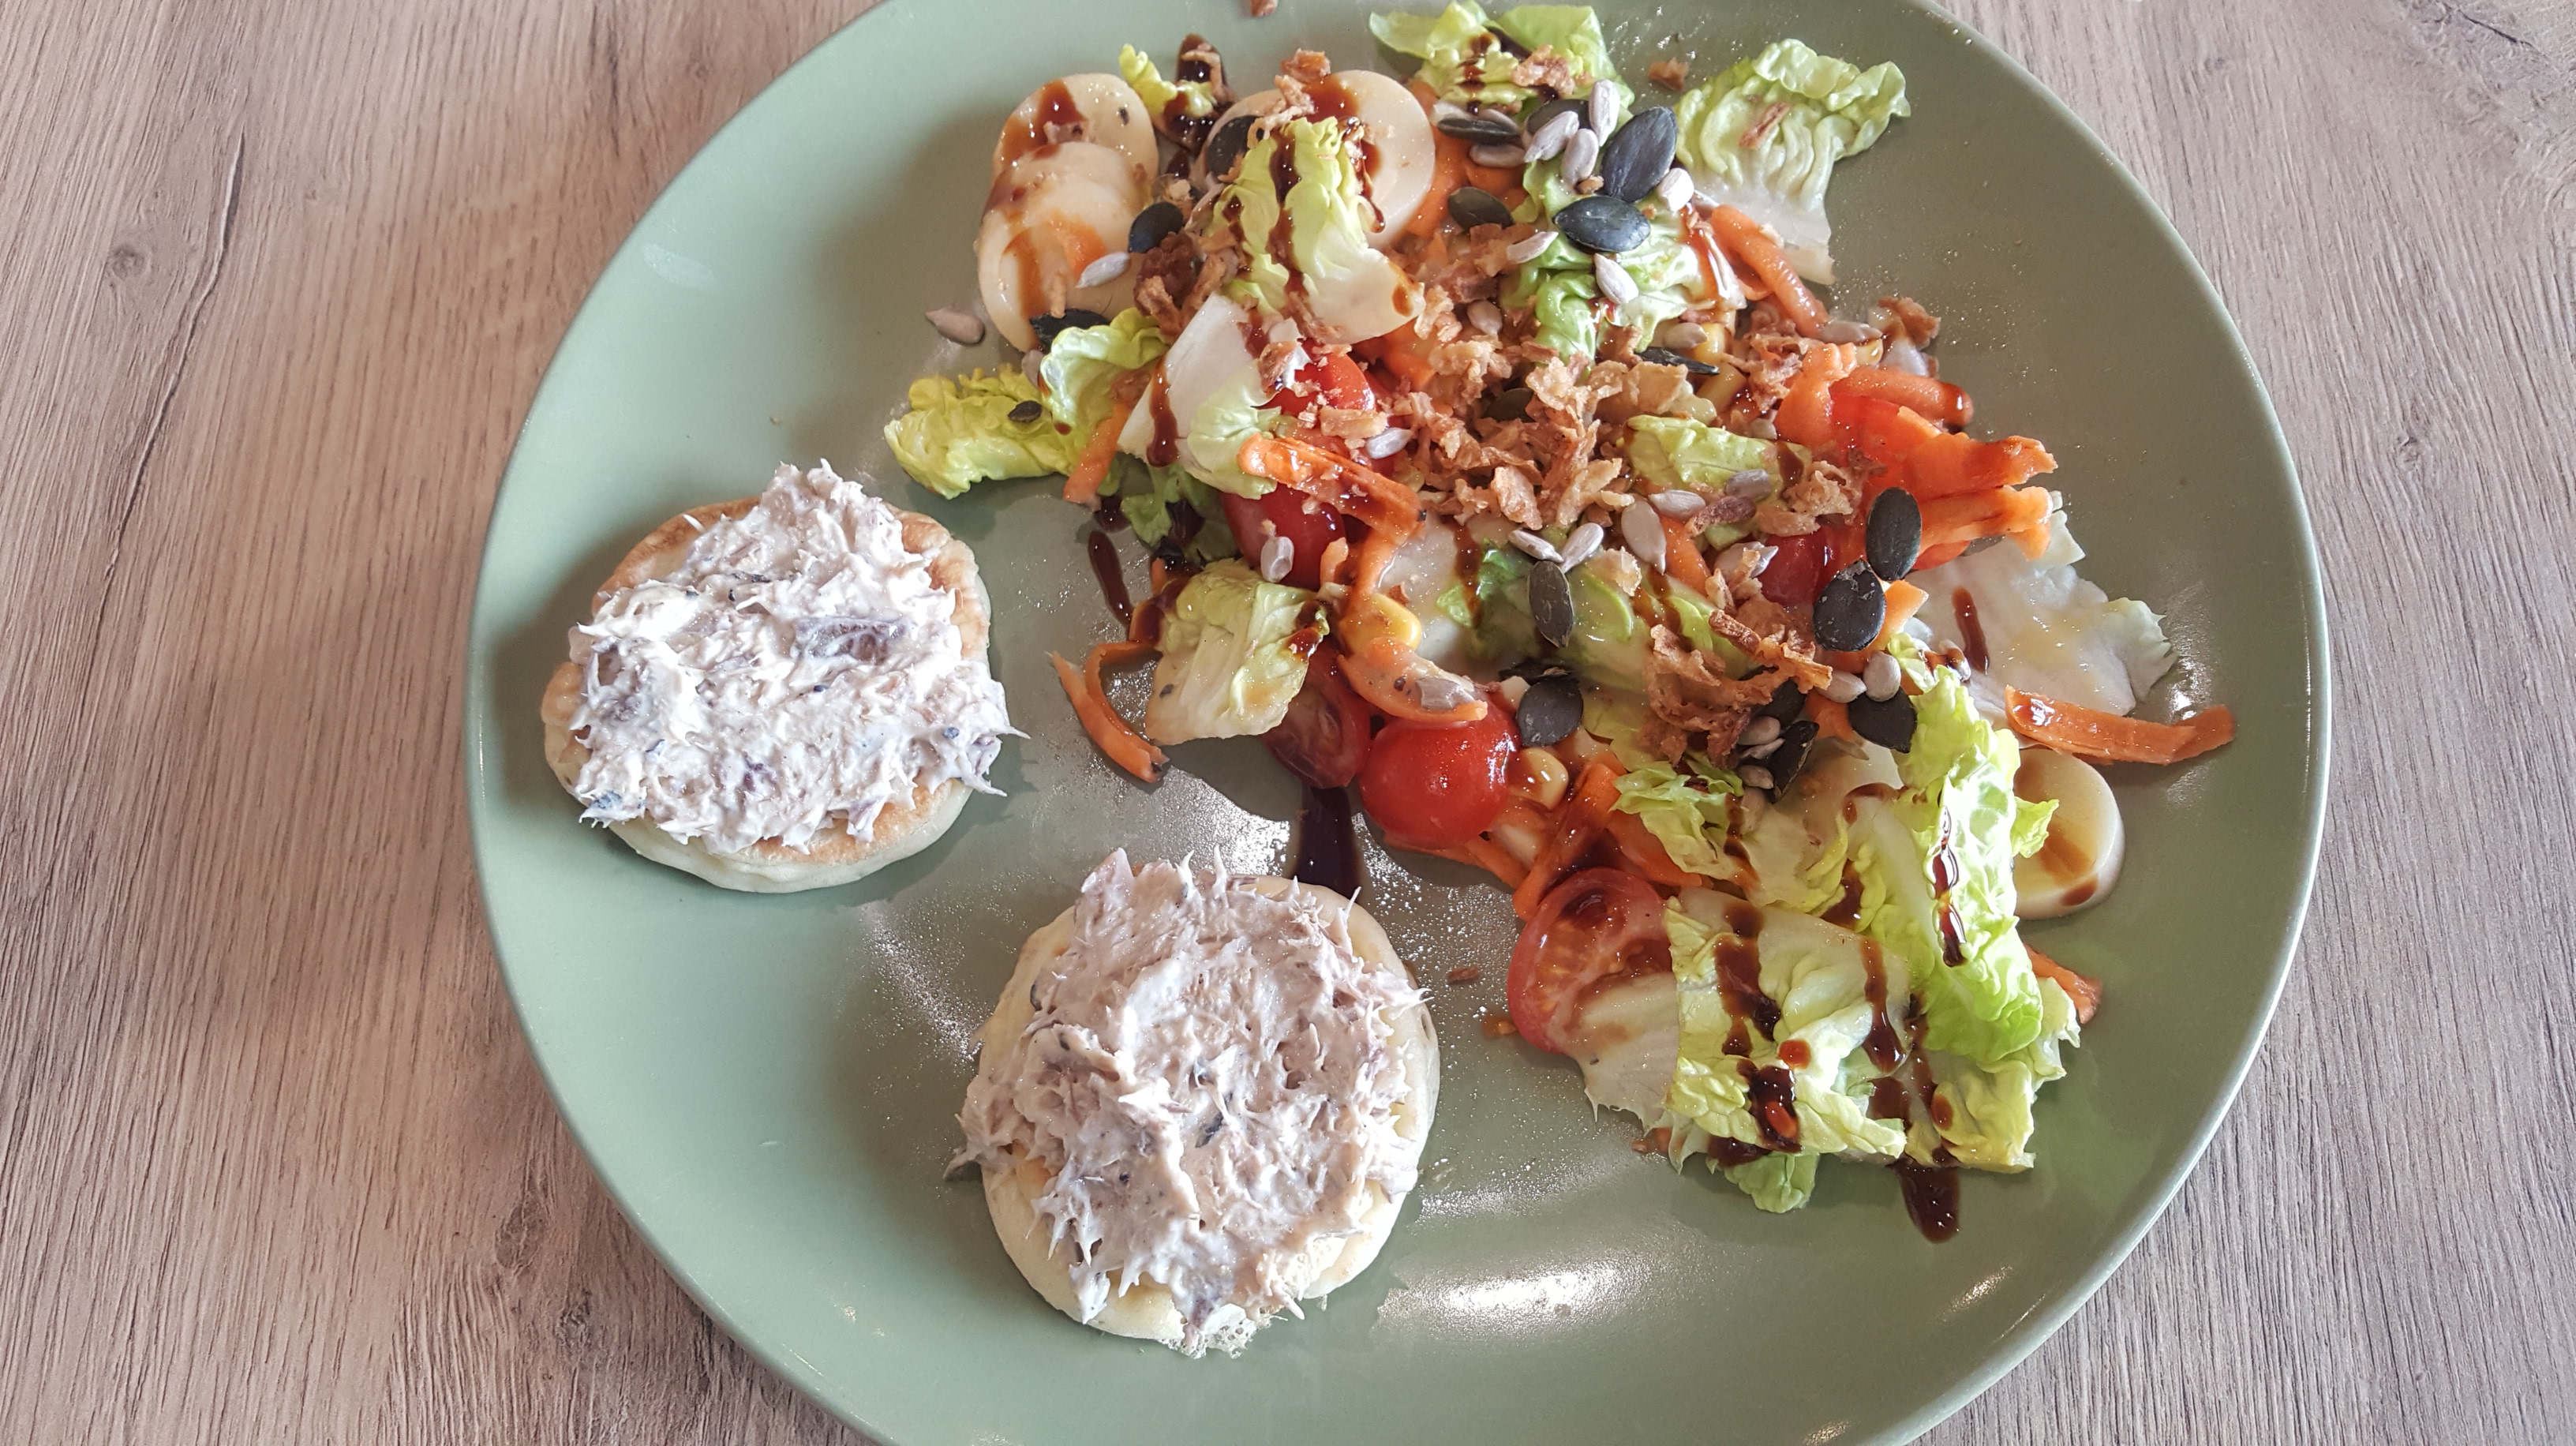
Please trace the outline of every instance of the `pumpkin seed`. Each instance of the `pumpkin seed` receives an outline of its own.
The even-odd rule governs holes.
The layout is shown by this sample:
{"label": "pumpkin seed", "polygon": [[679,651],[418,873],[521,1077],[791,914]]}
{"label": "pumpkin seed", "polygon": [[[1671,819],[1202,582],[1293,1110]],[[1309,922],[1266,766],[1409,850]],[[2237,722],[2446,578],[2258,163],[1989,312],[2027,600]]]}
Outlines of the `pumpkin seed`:
{"label": "pumpkin seed", "polygon": [[1012,423],[1022,425],[1034,423],[1045,413],[1041,403],[1033,399],[1022,401],[1012,408],[1008,415]]}
{"label": "pumpkin seed", "polygon": [[1772,696],[1756,713],[1756,717],[1773,719],[1785,726],[1803,716],[1804,696],[1794,681],[1784,679]]}
{"label": "pumpkin seed", "polygon": [[1520,701],[1515,720],[1520,740],[1524,746],[1543,747],[1555,744],[1571,734],[1582,721],[1583,709],[1579,687],[1571,677],[1555,674],[1533,680]]}
{"label": "pumpkin seed", "polygon": [[1250,144],[1250,135],[1256,116],[1241,116],[1222,125],[1208,141],[1202,154],[1208,177],[1212,180],[1223,180],[1234,171]]}
{"label": "pumpkin seed", "polygon": [[1180,208],[1165,200],[1146,207],[1132,220],[1127,242],[1127,250],[1132,253],[1150,252],[1162,241],[1182,228],[1186,219]]}
{"label": "pumpkin seed", "polygon": [[1038,351],[1044,351],[1050,348],[1054,339],[1065,330],[1109,325],[1109,319],[1093,311],[1076,308],[1062,313],[1029,318],[1029,324],[1034,334]]}
{"label": "pumpkin seed", "polygon": [[1485,415],[1492,419],[1509,421],[1525,419],[1535,395],[1527,387],[1512,387],[1494,396],[1485,407]]}
{"label": "pumpkin seed", "polygon": [[1556,563],[1540,560],[1532,564],[1528,578],[1530,610],[1535,634],[1550,647],[1562,647],[1571,639],[1575,622],[1573,600],[1564,572]]}
{"label": "pumpkin seed", "polygon": [[1819,646],[1830,651],[1856,651],[1866,647],[1877,635],[1885,620],[1885,593],[1867,563],[1854,563],[1833,576],[1818,596],[1813,611],[1814,635]]}
{"label": "pumpkin seed", "polygon": [[1485,113],[1460,112],[1454,115],[1443,115],[1434,124],[1441,133],[1477,144],[1518,144],[1522,139],[1521,127],[1508,117]]}
{"label": "pumpkin seed", "polygon": [[1885,699],[1875,699],[1865,695],[1846,704],[1846,713],[1853,730],[1863,738],[1899,753],[1909,752],[1916,725],[1916,709],[1912,699],[1901,691]]}
{"label": "pumpkin seed", "polygon": [[1460,186],[1451,193],[1448,202],[1448,214],[1462,228],[1472,229],[1480,225],[1511,226],[1513,219],[1510,210],[1501,200],[1483,189],[1472,186]]}
{"label": "pumpkin seed", "polygon": [[1665,107],[1650,107],[1633,114],[1603,145],[1599,162],[1604,192],[1632,203],[1650,196],[1672,167],[1678,139],[1678,125],[1673,111]]}
{"label": "pumpkin seed", "polygon": [[1694,375],[1704,376],[1715,375],[1721,370],[1715,365],[1663,346],[1650,346],[1637,353],[1641,360],[1660,365],[1677,366]]}
{"label": "pumpkin seed", "polygon": [[1648,221],[1635,206],[1610,194],[1581,197],[1559,211],[1554,218],[1560,234],[1575,246],[1595,255],[1622,253],[1643,243],[1651,232]]}
{"label": "pumpkin seed", "polygon": [[1766,767],[1774,779],[1774,797],[1799,775],[1807,761],[1819,730],[1814,722],[1801,718],[1784,725],[1777,750],[1767,756]]}
{"label": "pumpkin seed", "polygon": [[1891,582],[1900,580],[1911,571],[1920,551],[1923,518],[1916,498],[1902,488],[1890,488],[1873,503],[1867,518],[1865,552],[1870,568],[1879,578]]}

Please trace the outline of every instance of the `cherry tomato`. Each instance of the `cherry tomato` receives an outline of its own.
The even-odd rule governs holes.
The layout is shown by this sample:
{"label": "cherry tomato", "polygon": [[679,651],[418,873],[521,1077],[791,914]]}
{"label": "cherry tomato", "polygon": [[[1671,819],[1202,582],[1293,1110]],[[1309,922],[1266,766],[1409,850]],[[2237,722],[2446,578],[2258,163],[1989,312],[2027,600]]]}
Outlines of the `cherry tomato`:
{"label": "cherry tomato", "polygon": [[1366,410],[1375,407],[1375,399],[1364,368],[1347,353],[1333,352],[1311,359],[1291,377],[1286,391],[1301,397],[1319,397],[1326,406],[1353,410]]}
{"label": "cherry tomato", "polygon": [[1671,971],[1671,953],[1661,897],[1643,880],[1616,869],[1595,868],[1572,874],[1546,896],[1522,933],[1510,962],[1506,988],[1507,1005],[1516,1030],[1540,1048],[1562,1054],[1566,1037],[1576,1027],[1584,1000],[1596,984],[1623,975]]}
{"label": "cherry tomato", "polygon": [[1370,746],[1373,712],[1342,680],[1335,651],[1328,647],[1318,649],[1309,662],[1305,683],[1282,722],[1261,739],[1276,759],[1304,781],[1324,790],[1343,787],[1359,775]]}
{"label": "cherry tomato", "polygon": [[1785,607],[1812,606],[1826,577],[1828,540],[1821,530],[1800,535],[1771,537],[1767,542],[1778,550],[1760,576],[1762,592],[1773,602]]}
{"label": "cherry tomato", "polygon": [[1229,493],[1223,495],[1225,517],[1248,564],[1258,566],[1265,540],[1272,535],[1287,538],[1294,550],[1290,569],[1283,580],[1290,585],[1311,590],[1319,586],[1322,554],[1331,541],[1343,535],[1343,518],[1304,493],[1286,486],[1275,486],[1260,499],[1246,499]]}
{"label": "cherry tomato", "polygon": [[1462,724],[1431,724],[1399,719],[1389,723],[1374,738],[1359,782],[1365,810],[1383,826],[1390,843],[1448,848],[1465,844],[1488,828],[1509,802],[1508,770],[1520,747],[1512,724],[1501,708],[1489,707],[1484,719]]}

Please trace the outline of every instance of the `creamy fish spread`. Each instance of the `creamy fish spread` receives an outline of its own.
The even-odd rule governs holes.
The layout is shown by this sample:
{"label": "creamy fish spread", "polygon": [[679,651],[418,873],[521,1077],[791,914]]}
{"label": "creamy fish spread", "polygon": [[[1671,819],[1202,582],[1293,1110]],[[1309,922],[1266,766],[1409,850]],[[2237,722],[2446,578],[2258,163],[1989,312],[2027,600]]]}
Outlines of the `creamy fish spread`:
{"label": "creamy fish spread", "polygon": [[1361,1231],[1374,1184],[1397,1198],[1414,1186],[1418,1148],[1399,1135],[1393,1109],[1409,1088],[1387,1019],[1425,1004],[1398,971],[1366,964],[1350,943],[1347,911],[1256,893],[1245,879],[1157,862],[1132,871],[1123,851],[1111,855],[1084,883],[1067,949],[1031,985],[1033,1016],[1015,1041],[988,1041],[960,1117],[967,1143],[955,1162],[1004,1172],[1033,1157],[1052,1173],[1035,1209],[1059,1245],[1070,1245],[1074,1288],[1085,1321],[1143,1277],[1169,1289],[1183,1324],[1182,1350],[1198,1354],[1209,1318],[1230,1301],[1258,1323],[1294,1304],[1301,1281],[1283,1270],[1312,1243]]}
{"label": "creamy fish spread", "polygon": [[930,555],[906,549],[899,512],[823,466],[804,473],[785,465],[748,513],[708,525],[669,575],[615,592],[571,638],[584,685],[570,724],[589,749],[574,789],[589,823],[645,819],[682,842],[702,838],[720,852],[738,852],[765,838],[801,848],[836,820],[864,841],[883,807],[912,799],[918,787],[956,779],[981,792],[1008,725],[1003,692],[980,657],[967,656],[955,617],[957,597],[933,581]]}

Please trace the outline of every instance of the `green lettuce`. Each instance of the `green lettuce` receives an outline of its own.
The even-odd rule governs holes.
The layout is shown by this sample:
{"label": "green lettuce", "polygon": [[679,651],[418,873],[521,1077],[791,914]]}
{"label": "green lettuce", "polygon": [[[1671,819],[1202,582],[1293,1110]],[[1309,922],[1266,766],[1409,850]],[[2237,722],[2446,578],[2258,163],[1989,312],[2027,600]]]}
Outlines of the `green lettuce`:
{"label": "green lettuce", "polygon": [[1173,99],[1180,98],[1183,103],[1183,114],[1193,118],[1204,118],[1214,115],[1220,108],[1213,82],[1166,82],[1153,60],[1134,46],[1122,46],[1118,64],[1120,75],[1138,94],[1152,118],[1169,114]]}
{"label": "green lettuce", "polygon": [[1024,403],[1044,403],[1037,387],[1019,369],[1009,369],[988,376],[980,370],[960,378],[925,377],[912,382],[907,395],[909,410],[883,429],[898,461],[915,480],[944,498],[958,497],[977,482],[1065,473],[1074,465],[1088,434],[1076,437],[1043,411],[1027,423],[1012,420],[1011,413]]}
{"label": "green lettuce", "polygon": [[[1295,290],[1325,343],[1354,343],[1379,336],[1410,320],[1419,309],[1418,288],[1394,262],[1368,244],[1373,225],[1352,141],[1339,124],[1296,119],[1254,142],[1222,200],[1211,211],[1218,227],[1230,231],[1245,260],[1245,274],[1226,285],[1229,297],[1270,317],[1289,314],[1289,295]],[[1289,145],[1294,179],[1283,197],[1276,188],[1272,163],[1282,145]],[[1284,210],[1288,222],[1289,256],[1284,263],[1270,242]]]}
{"label": "green lettuce", "polygon": [[1250,498],[1264,496],[1275,484],[1242,471],[1238,459],[1242,443],[1255,435],[1277,431],[1284,423],[1279,408],[1264,406],[1257,372],[1247,370],[1235,383],[1214,389],[1185,422],[1180,453],[1190,474],[1213,489]]}
{"label": "green lettuce", "polygon": [[1230,530],[1218,493],[1177,466],[1155,468],[1130,455],[1121,454],[1101,490],[1104,496],[1116,496],[1122,512],[1140,542],[1148,548],[1158,547],[1173,530],[1172,505],[1185,502],[1200,516],[1201,524],[1184,551],[1190,561],[1201,564],[1237,555],[1239,547]]}
{"label": "green lettuce", "polygon": [[1824,197],[1834,163],[1870,147],[1894,119],[1910,114],[1903,74],[1891,63],[1865,70],[1814,51],[1796,40],[1783,40],[1686,93],[1674,108],[1680,128],[1679,161],[1690,171],[1700,192],[1716,202],[1736,206],[1777,232],[1793,266],[1809,280],[1829,285],[1833,279]]}
{"label": "green lettuce", "polygon": [[1072,429],[1077,453],[1113,409],[1111,388],[1120,376],[1150,366],[1169,346],[1150,318],[1131,306],[1103,326],[1065,329],[1046,348],[1041,365],[1044,404],[1052,419]]}
{"label": "green lettuce", "polygon": [[1629,421],[1627,455],[1633,470],[1659,488],[1722,490],[1738,472],[1757,470],[1768,473],[1775,493],[1783,477],[1776,444],[1684,418],[1640,414]]}
{"label": "green lettuce", "polygon": [[1731,798],[1742,793],[1742,783],[1730,772],[1719,772],[1713,777],[1683,774],[1662,760],[1650,760],[1630,767],[1617,781],[1616,810],[1637,816],[1679,868],[1710,878],[1731,878],[1734,870],[1721,851],[1729,827]]}
{"label": "green lettuce", "polygon": [[1158,744],[1266,733],[1279,724],[1305,682],[1308,650],[1291,645],[1291,636],[1302,627],[1322,627],[1311,592],[1263,580],[1237,559],[1206,567],[1183,588],[1165,621],[1145,719],[1145,733]]}
{"label": "green lettuce", "polygon": [[[1502,291],[1503,306],[1532,309],[1538,328],[1534,341],[1572,361],[1589,360],[1599,349],[1603,322],[1594,305],[1600,294],[1592,257],[1559,236],[1511,275]],[[1713,300],[1695,253],[1683,242],[1677,219],[1658,213],[1650,217],[1648,239],[1616,258],[1639,289],[1639,296],[1615,309],[1609,321],[1646,337],[1694,305]],[[1514,214],[1522,221],[1543,222],[1574,197],[1552,161],[1531,164],[1526,173],[1530,196]]]}
{"label": "green lettuce", "polygon": [[2040,1087],[2063,1076],[2062,1048],[2079,1040],[2074,1003],[2054,980],[2039,981],[2040,1029],[2033,1043],[1988,1067],[1940,1050],[1927,1053],[1938,1099],[1947,1106],[1948,1124],[1936,1129],[1931,1120],[1915,1120],[1907,1152],[1919,1161],[1929,1163],[1937,1146],[1962,1166],[1987,1170],[2018,1171],[2034,1163],[2029,1148],[2034,1126],[2032,1110]]}
{"label": "green lettuce", "polygon": [[1437,16],[1400,12],[1371,15],[1370,29],[1391,50],[1425,61],[1416,75],[1442,99],[1459,104],[1517,107],[1536,97],[1536,92],[1511,82],[1519,58],[1497,36],[1533,53],[1544,45],[1568,60],[1577,94],[1583,93],[1596,78],[1618,82],[1596,13],[1588,6],[1533,5],[1517,7],[1492,18],[1475,0],[1457,0]]}

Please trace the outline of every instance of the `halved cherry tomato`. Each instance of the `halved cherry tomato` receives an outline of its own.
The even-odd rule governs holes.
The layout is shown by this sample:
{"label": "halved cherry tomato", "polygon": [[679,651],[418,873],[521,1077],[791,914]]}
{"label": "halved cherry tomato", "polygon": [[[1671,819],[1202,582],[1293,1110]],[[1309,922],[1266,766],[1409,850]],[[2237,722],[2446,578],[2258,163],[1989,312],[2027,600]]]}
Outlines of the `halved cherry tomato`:
{"label": "halved cherry tomato", "polygon": [[1812,606],[1826,577],[1828,537],[1820,530],[1801,535],[1771,537],[1766,541],[1778,550],[1759,577],[1764,595],[1784,607]]}
{"label": "halved cherry tomato", "polygon": [[1583,1000],[1596,984],[1623,975],[1670,971],[1672,966],[1662,898],[1643,880],[1617,869],[1593,868],[1569,876],[1546,896],[1522,933],[1510,962],[1505,993],[1511,1018],[1518,1032],[1542,1049],[1562,1054],[1564,1038],[1576,1027]]}
{"label": "halved cherry tomato", "polygon": [[1484,717],[1470,723],[1434,724],[1397,719],[1376,734],[1359,778],[1362,802],[1396,847],[1421,844],[1437,848],[1462,846],[1488,829],[1510,801],[1508,769],[1520,746],[1513,724],[1500,708],[1488,708]]}
{"label": "halved cherry tomato", "polygon": [[1275,486],[1260,499],[1246,499],[1230,493],[1222,494],[1226,520],[1246,561],[1257,566],[1268,536],[1287,537],[1293,549],[1292,562],[1283,580],[1289,585],[1310,590],[1319,586],[1321,561],[1326,546],[1344,535],[1342,518],[1308,495],[1288,486]]}
{"label": "halved cherry tomato", "polygon": [[1363,367],[1349,355],[1341,352],[1332,352],[1311,359],[1291,377],[1287,390],[1293,394],[1316,395],[1328,406],[1352,410],[1366,410],[1375,407],[1375,399]]}
{"label": "halved cherry tomato", "polygon": [[1370,748],[1373,711],[1342,681],[1336,651],[1327,647],[1318,649],[1309,662],[1305,683],[1280,724],[1262,736],[1262,741],[1276,759],[1304,781],[1322,790],[1343,787],[1359,775]]}

